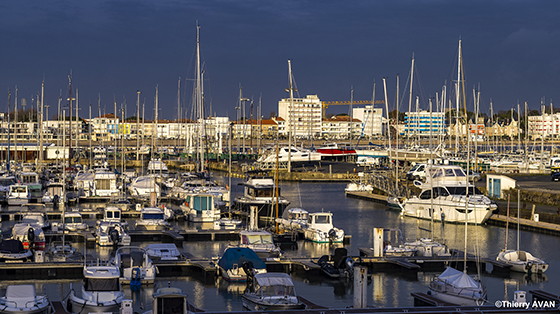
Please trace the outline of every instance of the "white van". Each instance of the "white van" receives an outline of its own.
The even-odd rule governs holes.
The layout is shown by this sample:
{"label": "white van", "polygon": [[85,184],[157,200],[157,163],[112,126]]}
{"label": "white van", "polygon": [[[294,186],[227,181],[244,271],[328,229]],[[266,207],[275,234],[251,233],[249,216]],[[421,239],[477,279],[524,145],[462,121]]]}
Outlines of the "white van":
{"label": "white van", "polygon": [[421,163],[414,165],[414,167],[409,171],[408,171],[406,175],[407,179],[411,181],[416,180],[423,181],[426,177],[426,170],[427,164]]}

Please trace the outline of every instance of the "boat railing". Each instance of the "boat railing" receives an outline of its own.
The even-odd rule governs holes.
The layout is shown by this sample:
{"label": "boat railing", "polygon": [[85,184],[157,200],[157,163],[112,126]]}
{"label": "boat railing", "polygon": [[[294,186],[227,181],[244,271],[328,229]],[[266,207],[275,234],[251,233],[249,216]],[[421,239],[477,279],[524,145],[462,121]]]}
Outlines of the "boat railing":
{"label": "boat railing", "polygon": [[[35,296],[33,300],[30,300],[26,302],[24,308],[28,308],[39,307],[39,304],[43,303],[48,302],[48,300],[47,296],[43,295],[41,296]],[[18,306],[18,302],[14,300],[11,300],[5,299],[0,301],[1,306],[2,305],[9,306],[17,308],[21,308],[22,307]]]}

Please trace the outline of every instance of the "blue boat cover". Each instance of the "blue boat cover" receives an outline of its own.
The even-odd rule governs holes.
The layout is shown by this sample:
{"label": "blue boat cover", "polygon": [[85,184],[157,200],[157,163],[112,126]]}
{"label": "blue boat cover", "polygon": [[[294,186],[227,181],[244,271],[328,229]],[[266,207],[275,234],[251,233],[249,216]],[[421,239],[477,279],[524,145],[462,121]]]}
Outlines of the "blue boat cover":
{"label": "blue boat cover", "polygon": [[252,249],[239,247],[232,248],[228,248],[218,262],[219,266],[226,270],[232,269],[235,263],[240,267],[242,266],[243,262],[247,261],[253,263],[253,268],[258,269],[266,269],[266,265],[257,255]]}

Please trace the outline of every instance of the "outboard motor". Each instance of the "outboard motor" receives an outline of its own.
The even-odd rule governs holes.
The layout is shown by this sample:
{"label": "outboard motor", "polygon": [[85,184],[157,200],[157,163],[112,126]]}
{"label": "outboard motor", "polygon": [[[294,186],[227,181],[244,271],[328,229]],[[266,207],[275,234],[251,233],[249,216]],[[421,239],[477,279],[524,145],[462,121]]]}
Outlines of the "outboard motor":
{"label": "outboard motor", "polygon": [[54,195],[53,200],[53,209],[58,209],[59,205],[59,197],[58,195]]}
{"label": "outboard motor", "polygon": [[242,268],[245,272],[247,276],[247,286],[250,287],[251,287],[253,282],[254,276],[254,266],[252,262],[250,261],[244,261],[241,266],[242,266]]}
{"label": "outboard motor", "polygon": [[113,245],[117,245],[119,241],[119,231],[115,229],[111,229],[113,230],[110,230],[109,234],[112,241]]}
{"label": "outboard motor", "polygon": [[34,244],[35,235],[34,228],[29,228],[27,234],[28,232],[27,236],[29,244],[29,248],[33,248],[34,247],[33,242]]}
{"label": "outboard motor", "polygon": [[335,239],[337,234],[335,233],[337,233],[335,229],[334,228],[330,230],[329,229],[328,236],[330,242],[331,242]]}

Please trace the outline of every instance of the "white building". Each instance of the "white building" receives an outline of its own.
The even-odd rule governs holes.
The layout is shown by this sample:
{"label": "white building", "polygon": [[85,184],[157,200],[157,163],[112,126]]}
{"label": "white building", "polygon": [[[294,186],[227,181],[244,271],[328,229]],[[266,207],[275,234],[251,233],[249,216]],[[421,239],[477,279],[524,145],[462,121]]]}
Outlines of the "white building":
{"label": "white building", "polygon": [[529,137],[533,138],[539,138],[544,135],[544,137],[558,137],[560,133],[560,114],[546,114],[538,116],[528,116],[528,133]]}
{"label": "white building", "polygon": [[322,137],[326,139],[349,139],[351,135],[353,138],[359,137],[361,133],[361,129],[362,121],[357,119],[353,119],[348,116],[334,116],[330,118],[323,120],[322,127]]}
{"label": "white building", "polygon": [[293,105],[290,98],[281,99],[278,104],[278,116],[282,118],[286,121],[286,131],[292,133],[297,137],[303,138],[316,137],[321,136],[322,130],[322,104],[317,95],[307,95],[306,98],[293,98]]}
{"label": "white building", "polygon": [[403,131],[400,135],[403,136],[420,136],[424,137],[444,135],[446,134],[446,118],[443,112],[432,112],[420,110],[416,112],[405,112],[405,127]]}
{"label": "white building", "polygon": [[371,106],[365,106],[365,108],[352,108],[353,118],[360,120],[362,123],[363,135],[369,137],[380,136],[383,132],[383,112],[382,108],[375,108]]}

